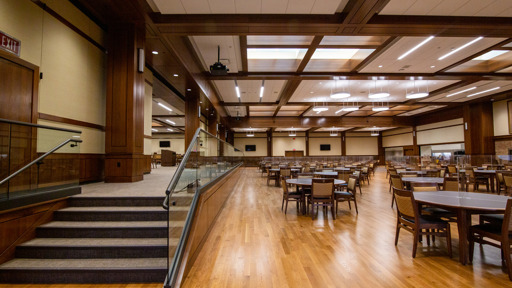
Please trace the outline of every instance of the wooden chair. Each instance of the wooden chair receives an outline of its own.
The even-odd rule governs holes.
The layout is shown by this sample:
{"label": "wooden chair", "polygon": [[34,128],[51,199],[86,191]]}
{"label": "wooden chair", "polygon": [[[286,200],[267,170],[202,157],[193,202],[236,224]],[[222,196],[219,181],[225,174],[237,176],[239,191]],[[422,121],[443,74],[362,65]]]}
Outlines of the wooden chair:
{"label": "wooden chair", "polygon": [[414,192],[434,192],[439,191],[439,188],[437,184],[435,183],[411,183],[411,191]]}
{"label": "wooden chair", "polygon": [[298,192],[289,192],[288,187],[288,186],[285,179],[281,180],[283,191],[282,207],[281,210],[283,210],[283,206],[286,201],[285,211],[284,209],[286,215],[287,212],[288,201],[296,201],[297,205],[297,209],[299,212],[301,203],[303,203],[303,198],[302,193]]}
{"label": "wooden chair", "polygon": [[353,175],[357,177],[356,186],[357,188],[358,186],[361,195],[362,195],[361,182],[361,171],[357,170],[353,172]]}
{"label": "wooden chair", "polygon": [[449,223],[435,218],[430,218],[420,215],[418,208],[415,202],[413,192],[405,190],[393,188],[393,193],[394,193],[397,205],[397,224],[395,240],[395,247],[398,243],[400,229],[404,229],[414,234],[412,257],[415,258],[417,249],[417,244],[419,241],[421,235],[426,235],[428,244],[430,243],[429,236],[442,236],[446,237],[448,252],[450,259],[452,254],[451,247],[451,236]]}
{"label": "wooden chair", "polygon": [[[470,227],[469,234],[469,259],[471,264],[473,259],[474,249],[474,243],[487,244],[501,249],[502,255],[502,263],[504,260],[506,266],[509,278],[512,282],[512,263],[511,254],[512,232],[512,199],[508,199],[502,225],[498,226],[491,223],[477,225]],[[486,240],[485,238],[491,239],[501,243],[499,244]]]}
{"label": "wooden chair", "polygon": [[486,191],[488,192],[490,191],[489,186],[489,178],[486,176],[476,176],[475,173],[476,167],[475,167],[471,169],[466,169],[466,173],[472,174],[474,186],[474,191],[478,191],[479,189],[479,184],[486,185]]}
{"label": "wooden chair", "polygon": [[273,180],[274,181],[277,183],[279,183],[276,181],[279,181],[278,177],[279,173],[278,172],[270,171],[270,169],[280,169],[278,165],[272,165],[271,168],[267,170],[267,187],[269,184],[269,182]]}
{"label": "wooden chair", "polygon": [[341,191],[348,185],[349,177],[352,175],[345,171],[341,172],[339,172],[338,177],[339,180],[342,180],[346,182],[345,184],[339,185],[338,185],[334,188]]}
{"label": "wooden chair", "polygon": [[506,187],[503,176],[503,172],[507,172],[509,171],[496,170],[496,179],[497,185],[496,190],[499,196],[502,190],[503,190],[504,194],[506,194]]}
{"label": "wooden chair", "polygon": [[504,191],[505,196],[507,194],[511,195],[512,193],[512,172],[503,172],[503,179],[505,187],[505,193]]}
{"label": "wooden chair", "polygon": [[315,216],[314,211],[314,207],[320,207],[318,206],[326,207],[330,207],[332,214],[334,220],[336,216],[334,209],[334,179],[326,179],[322,178],[318,179],[313,178],[312,181],[311,195],[309,196],[308,207],[311,203],[311,216],[313,220]]}
{"label": "wooden chair", "polygon": [[369,168],[366,166],[365,166],[361,168],[361,181],[367,181],[368,185],[370,184],[369,181],[370,178],[369,173]]}
{"label": "wooden chair", "polygon": [[456,177],[445,177],[443,181],[443,190],[448,191],[459,191],[459,179]]}
{"label": "wooden chair", "polygon": [[[399,189],[404,189],[404,184],[399,175],[391,175],[390,178],[390,191],[391,193],[393,187]],[[395,200],[394,195],[393,193],[391,206],[393,209],[393,207]]]}
{"label": "wooden chair", "polygon": [[291,177],[291,169],[289,168],[281,168],[280,171],[280,178],[286,180],[286,179],[290,179]]}
{"label": "wooden chair", "polygon": [[447,166],[448,172],[449,174],[456,173],[457,173],[457,169],[456,165],[449,165]]}
{"label": "wooden chair", "polygon": [[357,178],[354,176],[350,176],[350,174],[347,183],[347,191],[336,191],[334,192],[334,196],[336,203],[336,214],[338,210],[338,203],[343,201],[347,201],[349,205],[349,209],[351,209],[351,206],[350,201],[353,201],[356,210],[356,214],[358,214],[358,211],[356,199],[356,184]]}
{"label": "wooden chair", "polygon": [[440,172],[441,174],[440,170],[435,170],[437,171],[427,171],[426,177],[440,177]]}

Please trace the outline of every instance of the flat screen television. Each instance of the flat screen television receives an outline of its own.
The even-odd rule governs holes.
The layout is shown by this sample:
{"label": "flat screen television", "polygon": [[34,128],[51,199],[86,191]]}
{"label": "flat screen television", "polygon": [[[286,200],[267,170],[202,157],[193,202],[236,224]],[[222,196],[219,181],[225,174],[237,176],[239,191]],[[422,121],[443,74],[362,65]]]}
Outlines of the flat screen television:
{"label": "flat screen television", "polygon": [[160,141],[159,143],[159,147],[163,148],[170,147],[170,141]]}
{"label": "flat screen television", "polygon": [[245,151],[256,151],[256,145],[245,145]]}
{"label": "flat screen television", "polygon": [[331,150],[330,145],[331,144],[320,144],[320,151],[329,151]]}

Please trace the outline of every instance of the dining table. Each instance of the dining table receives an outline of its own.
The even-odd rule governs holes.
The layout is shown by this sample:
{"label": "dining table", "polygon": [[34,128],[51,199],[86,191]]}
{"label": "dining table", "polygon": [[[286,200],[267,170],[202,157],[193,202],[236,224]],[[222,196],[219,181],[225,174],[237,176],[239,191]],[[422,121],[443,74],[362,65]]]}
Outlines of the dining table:
{"label": "dining table", "polygon": [[407,174],[411,174],[413,173],[417,175],[421,175],[422,176],[428,174],[428,171],[424,170],[419,171],[417,170],[409,170],[405,171],[397,171],[398,174],[403,174],[403,173]]}
{"label": "dining table", "polygon": [[331,177],[335,177],[338,176],[338,172],[322,171],[320,172],[314,172],[314,175],[327,176]]}
{"label": "dining table", "polygon": [[350,171],[351,169],[347,167],[338,167],[333,169],[335,170],[333,171],[341,171],[345,172],[346,171]]}
{"label": "dining table", "polygon": [[483,177],[487,178],[490,183],[491,192],[494,193],[495,193],[495,186],[496,170],[484,170],[476,169],[478,170],[474,170],[474,173],[475,177]]}
{"label": "dining table", "polygon": [[[286,182],[288,184],[297,186],[297,191],[299,191],[299,187],[303,186],[308,187],[312,186],[312,178],[301,178],[297,179],[287,179]],[[339,186],[347,183],[345,182],[347,181],[336,179],[334,179],[334,184],[335,186]],[[303,206],[302,213],[305,214],[306,212],[304,205],[301,206]],[[305,199],[304,194],[302,198],[303,200]],[[303,191],[304,191],[304,189],[300,190]]]}
{"label": "dining table", "polygon": [[[275,168],[267,170],[270,172],[275,173],[278,180],[275,181],[276,184],[274,185],[277,187],[281,187],[280,180],[280,170],[282,169]],[[295,173],[295,174],[300,172],[302,170],[300,169],[290,169],[291,173]]]}
{"label": "dining table", "polygon": [[439,191],[435,192],[413,192],[414,198],[420,209],[422,205],[426,205],[438,207],[457,213],[457,222],[459,237],[459,260],[461,264],[466,265],[469,261],[469,253],[468,232],[471,225],[471,215],[476,214],[504,214],[506,207],[508,196],[504,196],[492,194],[468,192],[448,191]]}

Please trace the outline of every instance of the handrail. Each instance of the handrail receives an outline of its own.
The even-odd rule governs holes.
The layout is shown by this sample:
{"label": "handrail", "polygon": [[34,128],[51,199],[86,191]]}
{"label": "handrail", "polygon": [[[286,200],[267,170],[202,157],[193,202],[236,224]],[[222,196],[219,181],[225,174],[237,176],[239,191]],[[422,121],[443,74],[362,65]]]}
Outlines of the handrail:
{"label": "handrail", "polygon": [[34,127],[39,128],[43,128],[53,130],[68,132],[76,133],[80,134],[82,133],[81,131],[68,129],[55,127],[37,124],[32,123],[24,122],[13,120],[11,120],[0,118],[0,123],[6,123],[19,125],[24,126]]}
{"label": "handrail", "polygon": [[[185,244],[187,243],[192,223],[191,216],[193,214],[197,207],[200,194],[196,192],[192,200],[188,215],[182,230],[182,235],[178,242],[172,262],[168,268],[168,272],[166,278],[164,287],[174,287],[178,274],[179,269],[184,255]],[[199,134],[202,132],[210,136],[231,146],[232,145],[200,128],[198,128],[194,134],[192,140],[185,153],[183,158],[174,175],[166,191],[166,197],[162,206],[167,210],[169,209],[169,200],[176,187],[195,144],[196,144],[199,138]],[[239,163],[224,173],[227,174],[243,164]]]}
{"label": "handrail", "polygon": [[37,163],[51,154],[62,147],[70,142],[80,143],[84,142],[80,139],[68,139],[56,146],[44,154],[18,170],[1,181],[0,182],[0,186],[11,179],[24,171],[33,165]]}

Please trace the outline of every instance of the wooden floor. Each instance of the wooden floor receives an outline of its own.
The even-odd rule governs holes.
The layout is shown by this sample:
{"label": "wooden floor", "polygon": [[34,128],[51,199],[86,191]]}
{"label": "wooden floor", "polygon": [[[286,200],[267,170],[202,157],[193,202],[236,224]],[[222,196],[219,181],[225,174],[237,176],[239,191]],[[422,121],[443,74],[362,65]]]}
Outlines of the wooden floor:
{"label": "wooden floor", "polygon": [[[289,206],[287,216],[281,210],[282,189],[267,186],[265,178],[254,168],[246,168],[237,188],[228,200],[193,267],[182,287],[377,287],[512,287],[507,275],[501,269],[500,253],[497,248],[476,246],[474,265],[463,266],[458,261],[458,239],[456,223],[452,224],[452,242],[454,253],[452,258],[447,257],[445,238],[436,239],[436,245],[429,247],[419,244],[417,258],[412,258],[412,234],[402,230],[398,246],[393,245],[396,225],[396,211],[390,207],[391,195],[388,191],[388,183],[383,169],[378,170],[370,185],[363,185],[363,195],[357,194],[359,215],[355,215],[355,210],[349,211],[347,203],[341,203],[337,219],[333,221],[330,214],[320,213],[315,221],[308,216],[297,215],[294,202]],[[0,285],[0,288],[8,287],[65,288],[71,287],[92,288],[162,288],[160,284],[79,285]]]}
{"label": "wooden floor", "polygon": [[353,208],[350,212],[346,203],[341,204],[337,219],[333,221],[330,214],[320,213],[314,221],[308,216],[297,215],[294,202],[289,206],[287,216],[281,210],[282,189],[267,186],[266,181],[255,168],[246,168],[237,189],[233,192],[183,286],[188,288],[193,287],[512,287],[507,275],[502,270],[499,250],[493,247],[482,248],[476,245],[474,265],[463,266],[458,261],[458,237],[456,223],[451,224],[453,252],[452,258],[448,258],[445,238],[436,239],[436,245],[429,247],[419,244],[417,258],[412,258],[412,234],[402,230],[398,246],[393,245],[396,226],[396,211],[390,207],[391,195],[388,191],[388,183],[383,169],[379,169],[369,185],[364,185],[362,197],[358,193],[359,216]]}

